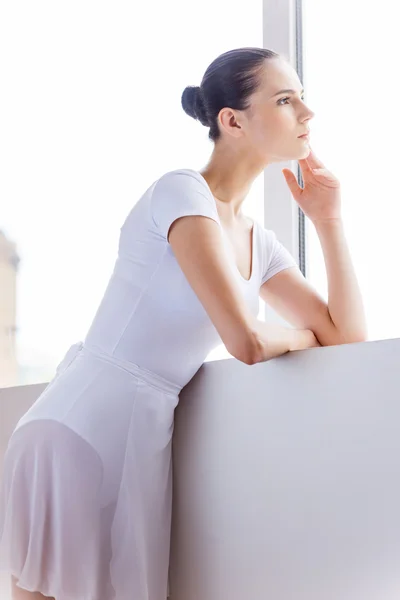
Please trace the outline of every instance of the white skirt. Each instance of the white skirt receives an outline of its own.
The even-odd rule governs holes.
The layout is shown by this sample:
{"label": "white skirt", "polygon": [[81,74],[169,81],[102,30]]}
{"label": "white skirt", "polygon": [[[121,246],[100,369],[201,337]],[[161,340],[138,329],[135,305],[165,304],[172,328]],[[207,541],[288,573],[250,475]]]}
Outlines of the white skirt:
{"label": "white skirt", "polygon": [[172,442],[174,411],[178,402],[180,387],[131,363],[126,364],[88,349],[81,342],[71,348],[60,365],[56,376],[33,406],[20,421],[9,442],[5,458],[0,497],[0,568],[15,576],[20,588],[62,600],[167,600],[172,500]]}

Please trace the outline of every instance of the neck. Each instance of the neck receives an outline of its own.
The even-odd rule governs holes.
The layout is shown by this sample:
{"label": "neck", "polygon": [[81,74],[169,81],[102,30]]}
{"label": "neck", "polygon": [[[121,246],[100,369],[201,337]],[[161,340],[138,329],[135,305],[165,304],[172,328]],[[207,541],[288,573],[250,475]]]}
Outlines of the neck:
{"label": "neck", "polygon": [[223,149],[216,146],[208,163],[205,168],[201,171],[201,174],[207,182],[216,201],[221,216],[227,224],[231,224],[242,217],[241,210],[242,205],[254,181],[264,169],[264,165],[257,164],[246,157],[235,154],[229,149]]}

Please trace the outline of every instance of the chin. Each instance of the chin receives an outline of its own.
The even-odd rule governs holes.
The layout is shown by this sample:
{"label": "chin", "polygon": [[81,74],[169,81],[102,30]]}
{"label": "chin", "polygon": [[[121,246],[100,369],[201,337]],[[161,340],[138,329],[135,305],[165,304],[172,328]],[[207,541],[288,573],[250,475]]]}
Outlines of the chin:
{"label": "chin", "polygon": [[301,157],[299,158],[307,158],[309,155],[311,151],[311,149],[309,145],[307,145],[309,144],[305,145],[304,151],[301,153]]}
{"label": "chin", "polygon": [[266,164],[286,162],[289,161],[296,161],[306,159],[309,155],[311,151],[310,147],[306,146],[302,149],[288,153],[284,155],[273,157],[269,156],[266,160]]}
{"label": "chin", "polygon": [[290,160],[299,160],[304,159],[308,157],[311,151],[311,149],[308,143],[304,143],[304,144],[303,148],[297,149],[297,152],[293,153],[296,154],[289,159]]}

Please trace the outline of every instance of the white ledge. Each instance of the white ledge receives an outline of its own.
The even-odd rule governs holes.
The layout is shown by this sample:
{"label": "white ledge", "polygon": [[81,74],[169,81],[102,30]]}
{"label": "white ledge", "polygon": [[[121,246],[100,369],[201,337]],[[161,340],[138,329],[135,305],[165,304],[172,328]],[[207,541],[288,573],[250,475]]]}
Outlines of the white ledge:
{"label": "white ledge", "polygon": [[357,600],[396,600],[400,595],[400,339],[314,349],[290,354],[250,367],[233,359],[205,364],[183,392],[176,413],[174,439],[174,504],[170,577],[171,600]]}

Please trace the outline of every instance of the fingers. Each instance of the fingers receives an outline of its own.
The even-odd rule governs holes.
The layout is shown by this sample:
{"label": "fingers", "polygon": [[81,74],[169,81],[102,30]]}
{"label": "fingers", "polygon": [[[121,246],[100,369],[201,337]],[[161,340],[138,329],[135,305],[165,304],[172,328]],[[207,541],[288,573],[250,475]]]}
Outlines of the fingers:
{"label": "fingers", "polygon": [[323,164],[317,157],[313,151],[314,150],[311,150],[309,155],[306,160],[312,168],[325,168]]}

